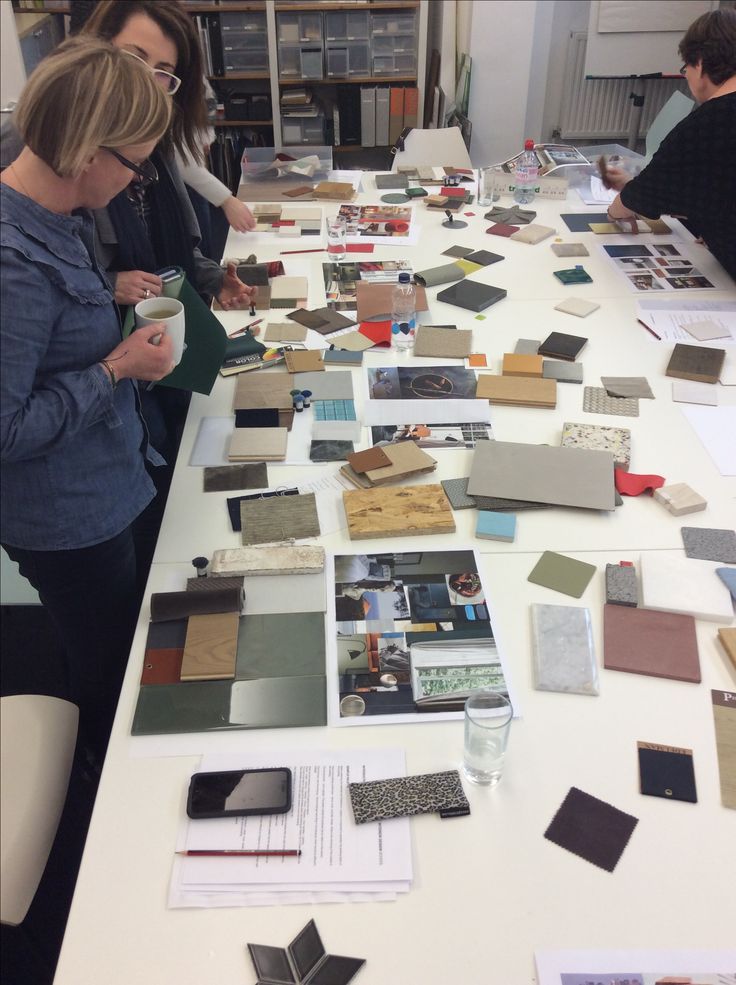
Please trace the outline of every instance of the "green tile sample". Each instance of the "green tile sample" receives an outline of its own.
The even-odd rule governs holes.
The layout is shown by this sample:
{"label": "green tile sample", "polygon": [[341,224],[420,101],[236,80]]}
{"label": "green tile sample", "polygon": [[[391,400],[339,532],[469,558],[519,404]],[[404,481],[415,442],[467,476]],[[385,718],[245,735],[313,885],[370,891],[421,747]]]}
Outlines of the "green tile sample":
{"label": "green tile sample", "polygon": [[544,552],[526,580],[576,598],[580,598],[597,570],[596,566],[553,552]]}

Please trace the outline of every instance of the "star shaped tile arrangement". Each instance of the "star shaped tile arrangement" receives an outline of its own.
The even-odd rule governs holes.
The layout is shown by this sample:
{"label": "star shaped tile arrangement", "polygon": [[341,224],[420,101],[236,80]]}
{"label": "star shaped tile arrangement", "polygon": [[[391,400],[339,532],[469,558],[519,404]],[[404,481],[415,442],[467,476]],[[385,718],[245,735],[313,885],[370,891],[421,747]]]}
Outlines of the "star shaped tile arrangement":
{"label": "star shaped tile arrangement", "polygon": [[319,985],[324,982],[333,985],[347,985],[365,963],[365,959],[338,956],[327,954],[314,921],[310,920],[286,948],[247,943],[248,949],[258,977],[257,985]]}
{"label": "star shaped tile arrangement", "polygon": [[509,207],[507,208],[498,206],[491,209],[484,217],[497,223],[513,225],[525,225],[533,221],[536,217],[536,212],[515,207]]}

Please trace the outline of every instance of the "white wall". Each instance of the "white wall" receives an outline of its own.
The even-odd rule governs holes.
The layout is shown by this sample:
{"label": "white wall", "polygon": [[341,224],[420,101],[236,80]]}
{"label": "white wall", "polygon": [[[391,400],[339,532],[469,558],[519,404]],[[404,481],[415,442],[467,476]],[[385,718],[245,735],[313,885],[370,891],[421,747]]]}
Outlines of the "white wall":
{"label": "white wall", "polygon": [[553,141],[553,131],[560,126],[564,80],[568,45],[571,33],[587,30],[589,16],[590,0],[556,0],[548,5],[554,7],[550,35],[550,54],[547,77],[546,94],[540,138],[544,141]]}
{"label": "white wall", "polygon": [[504,160],[523,148],[524,138],[537,136],[526,132],[527,118],[541,117],[536,104],[543,105],[544,89],[530,94],[530,78],[538,6],[551,0],[475,0],[469,52],[473,58],[469,115],[472,122],[471,158],[475,166],[482,166]]}
{"label": "white wall", "polygon": [[4,106],[12,100],[17,100],[26,80],[26,76],[17,35],[12,7],[10,0],[0,0],[0,106]]}

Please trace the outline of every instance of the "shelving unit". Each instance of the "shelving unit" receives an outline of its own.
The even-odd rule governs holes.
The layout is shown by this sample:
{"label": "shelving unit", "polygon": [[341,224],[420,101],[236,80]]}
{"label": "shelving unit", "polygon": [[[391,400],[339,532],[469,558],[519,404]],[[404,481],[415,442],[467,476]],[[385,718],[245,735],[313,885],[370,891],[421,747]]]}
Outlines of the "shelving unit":
{"label": "shelving unit", "polygon": [[[273,146],[284,146],[280,99],[282,90],[306,86],[313,90],[316,97],[328,107],[336,100],[336,86],[411,86],[417,88],[420,111],[424,104],[428,15],[428,0],[317,0],[313,2],[289,2],[285,0],[251,0],[251,2],[183,3],[187,13],[194,17],[201,15],[265,14],[265,30],[268,69],[248,71],[226,71],[206,76],[220,98],[225,94],[230,83],[245,83],[245,92],[265,92],[256,83],[268,83],[272,112],[268,119],[217,119],[212,121],[214,127],[230,130],[240,128],[273,128]],[[326,16],[340,13],[365,14],[370,27],[360,38],[325,38],[323,32],[318,43],[323,69],[320,78],[280,77],[278,15],[318,15],[320,26]],[[391,42],[392,32],[371,34],[374,15],[394,15],[400,25],[403,11],[406,15],[404,24],[411,24],[412,50],[406,53],[406,60],[414,62],[415,70],[392,72],[388,64],[392,56],[395,60],[402,52],[394,54]],[[327,75],[326,52],[357,50],[361,46],[367,47],[368,73],[350,74],[348,54],[345,76],[334,74],[342,59],[331,58],[332,74]],[[38,12],[69,13],[69,6],[35,7]],[[240,35],[243,42],[239,60],[247,61],[247,31],[243,30]],[[375,73],[377,57],[388,67],[385,72]],[[357,145],[336,146],[336,150],[357,150]],[[301,41],[298,37],[292,46],[299,50]],[[281,50],[287,50],[291,45],[282,41]],[[374,49],[376,36],[381,40]]]}

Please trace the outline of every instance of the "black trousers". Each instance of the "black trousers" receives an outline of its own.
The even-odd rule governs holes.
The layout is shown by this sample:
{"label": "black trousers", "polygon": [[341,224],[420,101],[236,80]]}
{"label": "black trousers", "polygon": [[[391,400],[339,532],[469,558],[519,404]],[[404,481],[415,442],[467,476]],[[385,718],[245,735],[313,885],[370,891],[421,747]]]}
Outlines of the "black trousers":
{"label": "black trousers", "polygon": [[58,695],[76,703],[80,709],[80,734],[93,755],[101,760],[104,756],[134,633],[142,594],[141,574],[137,571],[134,527],[130,526],[113,538],[94,546],[75,550],[47,551],[29,550],[3,545],[10,557],[18,563],[20,572],[36,589],[56,628],[63,646],[57,658],[62,664],[53,675],[56,681],[62,681],[67,693]]}

